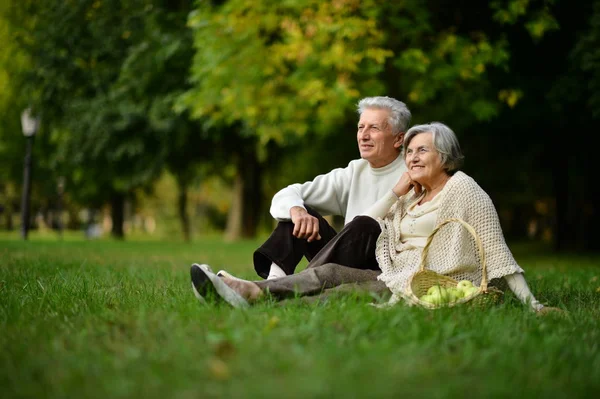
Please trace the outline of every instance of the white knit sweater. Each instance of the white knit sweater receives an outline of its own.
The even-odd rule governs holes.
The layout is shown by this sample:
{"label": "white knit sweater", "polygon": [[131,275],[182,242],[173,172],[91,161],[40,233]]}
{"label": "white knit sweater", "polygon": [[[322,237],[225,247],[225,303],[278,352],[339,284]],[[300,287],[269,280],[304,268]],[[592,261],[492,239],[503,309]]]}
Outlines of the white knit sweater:
{"label": "white knit sweater", "polygon": [[270,210],[272,216],[278,220],[290,220],[290,209],[295,206],[304,207],[305,204],[313,208],[323,216],[330,215],[339,215],[344,217],[346,225],[356,216],[363,212],[392,189],[406,169],[403,157],[399,155],[392,163],[380,168],[372,168],[367,160],[361,159],[351,161],[346,168],[337,168],[326,174],[319,175],[312,180],[301,184],[292,184],[276,193],[273,198]]}

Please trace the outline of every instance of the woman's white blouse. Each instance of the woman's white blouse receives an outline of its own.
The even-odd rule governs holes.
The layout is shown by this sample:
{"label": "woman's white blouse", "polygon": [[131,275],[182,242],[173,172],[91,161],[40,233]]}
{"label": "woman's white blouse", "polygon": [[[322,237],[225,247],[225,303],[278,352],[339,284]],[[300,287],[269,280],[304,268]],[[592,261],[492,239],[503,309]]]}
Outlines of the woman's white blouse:
{"label": "woman's white blouse", "polygon": [[422,248],[425,246],[427,238],[433,231],[436,226],[437,215],[441,196],[436,195],[432,200],[421,205],[416,202],[408,208],[407,213],[400,223],[400,238],[402,243],[409,244]]}

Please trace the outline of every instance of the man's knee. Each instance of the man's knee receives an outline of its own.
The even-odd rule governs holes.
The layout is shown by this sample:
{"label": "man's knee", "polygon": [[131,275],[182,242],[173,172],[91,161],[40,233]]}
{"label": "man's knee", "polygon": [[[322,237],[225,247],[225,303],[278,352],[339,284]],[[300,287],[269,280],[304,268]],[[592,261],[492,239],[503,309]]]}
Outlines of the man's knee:
{"label": "man's knee", "polygon": [[290,221],[278,221],[278,222],[273,232],[274,234],[278,231],[292,232],[294,227],[294,224]]}
{"label": "man's knee", "polygon": [[354,228],[359,229],[362,231],[380,231],[381,229],[377,221],[371,217],[362,215],[360,215],[355,217],[352,221],[348,223],[347,228]]}

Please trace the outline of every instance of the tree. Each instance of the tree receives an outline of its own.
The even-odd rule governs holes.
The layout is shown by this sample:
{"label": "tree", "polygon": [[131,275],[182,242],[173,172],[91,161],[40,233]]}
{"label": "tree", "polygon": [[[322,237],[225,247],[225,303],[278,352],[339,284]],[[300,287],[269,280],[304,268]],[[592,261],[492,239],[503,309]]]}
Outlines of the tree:
{"label": "tree", "polygon": [[[13,4],[4,1],[0,6],[0,114],[2,118],[0,125],[0,186],[0,206],[5,225],[9,230],[13,228],[13,213],[18,210],[22,184],[25,146],[20,119],[21,112],[27,107],[32,105],[33,94],[25,89],[28,74],[32,66],[31,60],[27,52],[19,46],[19,37],[22,33],[21,29],[13,24],[12,18],[13,12]],[[34,175],[44,171],[38,170],[45,159],[44,153],[38,150],[39,144],[33,147],[35,165],[33,165]],[[38,183],[34,181],[32,206],[38,205],[37,194],[40,188]],[[41,131],[45,130],[43,125]]]}
{"label": "tree", "polygon": [[[475,124],[465,129],[464,143],[468,164],[478,181],[489,191],[501,210],[509,210],[511,224],[504,225],[510,238],[525,238],[530,221],[543,218],[545,223],[552,226],[554,247],[559,250],[599,250],[598,242],[592,238],[598,218],[598,210],[593,199],[597,193],[592,182],[595,167],[591,163],[594,158],[592,147],[570,143],[571,132],[576,132],[577,143],[592,143],[590,127],[597,121],[598,109],[594,97],[597,81],[597,61],[595,56],[598,33],[598,1],[576,3],[561,1],[529,2],[515,1],[495,2],[489,20],[502,28],[488,31],[506,37],[511,56],[505,70],[490,75],[489,85],[498,89],[512,88],[509,96],[506,91],[499,91],[506,103],[495,118]],[[572,145],[579,147],[578,151],[566,150]]]}
{"label": "tree", "polygon": [[22,44],[32,59],[31,87],[37,88],[39,108],[44,110],[46,124],[52,126],[52,137],[57,147],[53,159],[53,168],[68,177],[68,183],[80,201],[98,206],[110,202],[113,221],[113,236],[123,238],[124,202],[138,188],[148,188],[174,156],[172,143],[180,147],[193,130],[185,115],[176,115],[170,107],[178,92],[185,89],[185,77],[189,61],[191,40],[184,26],[189,6],[186,0],[177,3],[145,0],[83,1],[75,2],[52,1],[44,2],[26,1],[14,4],[14,20],[19,21],[22,29]]}
{"label": "tree", "polygon": [[120,102],[128,104],[132,112],[142,119],[147,128],[159,135],[164,155],[164,164],[174,175],[177,181],[179,192],[177,206],[184,238],[188,242],[191,237],[191,229],[187,207],[187,198],[188,186],[198,173],[198,165],[214,159],[210,152],[212,141],[207,131],[198,123],[189,119],[187,112],[177,113],[173,110],[174,104],[179,95],[189,88],[187,77],[192,55],[192,42],[191,31],[186,27],[185,22],[191,7],[190,2],[184,1],[176,4],[168,2],[164,7],[154,7],[151,13],[145,16],[144,34],[141,40],[131,46],[124,62],[114,89],[120,96]]}
{"label": "tree", "polygon": [[[242,174],[254,170],[255,176],[268,155],[266,149],[281,152],[283,148],[332,136],[342,146],[352,145],[355,154],[355,143],[346,137],[355,130],[355,104],[361,96],[387,94],[406,101],[412,109],[425,115],[452,115],[459,107],[467,108],[462,125],[494,117],[502,103],[493,89],[486,85],[488,69],[505,67],[508,59],[507,42],[501,38],[491,40],[482,29],[457,31],[453,21],[436,19],[436,13],[445,9],[461,10],[445,2],[429,2],[413,1],[399,2],[339,0],[333,1],[300,0],[283,2],[231,0],[218,5],[202,2],[190,16],[189,24],[194,31],[195,54],[191,75],[194,87],[182,96],[182,107],[189,110],[193,117],[204,118],[214,124],[228,126],[238,134],[221,139],[243,139],[249,149],[241,150],[235,159],[245,159],[238,165],[239,181],[248,183],[253,178]],[[257,161],[250,161],[247,155],[257,153]],[[254,202],[242,199],[237,202],[251,204],[256,209]],[[456,90],[461,92],[460,100],[455,97]]]}

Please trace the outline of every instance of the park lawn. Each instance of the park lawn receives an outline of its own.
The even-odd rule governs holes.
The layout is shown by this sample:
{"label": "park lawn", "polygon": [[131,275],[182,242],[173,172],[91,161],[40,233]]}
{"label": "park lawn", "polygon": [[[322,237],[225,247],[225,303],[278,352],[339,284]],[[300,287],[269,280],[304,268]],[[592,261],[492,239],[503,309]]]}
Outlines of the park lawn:
{"label": "park lawn", "polygon": [[0,390],[2,398],[217,398],[389,398],[394,397],[463,398],[467,397],[588,398],[600,396],[600,256],[576,254],[559,256],[527,246],[515,248],[515,256],[525,271],[532,290],[543,303],[569,310],[570,318],[534,315],[509,294],[503,304],[488,310],[457,308],[431,311],[399,305],[386,310],[369,306],[369,296],[350,295],[321,302],[292,301],[282,304],[266,302],[246,310],[233,309],[224,304],[202,305],[192,295],[188,270],[192,262],[210,263],[216,271],[222,267],[245,278],[255,278],[249,261],[257,241],[225,243],[218,238],[208,238],[191,243],[145,241],[127,242],[41,239],[33,237],[28,243],[0,235]]}

